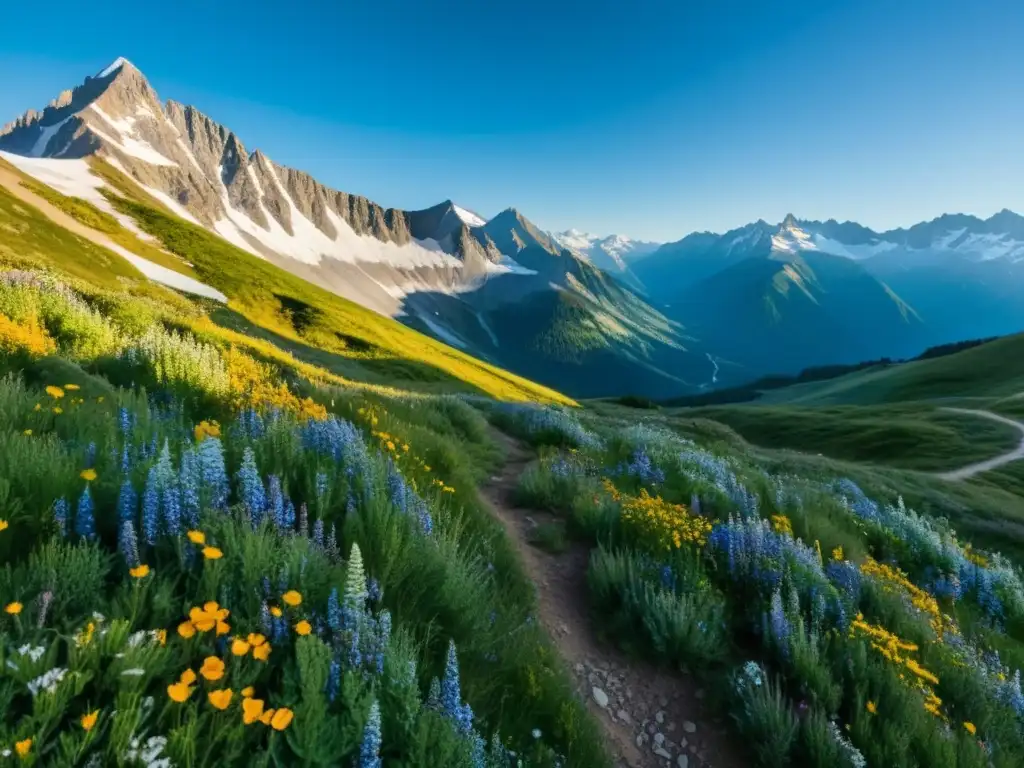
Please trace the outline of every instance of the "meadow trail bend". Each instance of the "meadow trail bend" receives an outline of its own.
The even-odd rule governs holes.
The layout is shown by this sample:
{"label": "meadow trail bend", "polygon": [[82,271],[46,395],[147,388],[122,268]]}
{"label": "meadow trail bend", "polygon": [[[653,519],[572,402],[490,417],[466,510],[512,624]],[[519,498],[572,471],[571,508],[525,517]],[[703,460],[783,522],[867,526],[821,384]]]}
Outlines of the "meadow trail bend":
{"label": "meadow trail bend", "polygon": [[586,544],[574,540],[563,554],[551,554],[529,544],[531,532],[538,525],[555,520],[551,514],[517,507],[514,494],[520,476],[535,458],[532,452],[504,433],[492,429],[492,438],[505,450],[505,464],[480,487],[480,495],[504,528],[536,592],[538,619],[548,633],[574,680],[576,691],[600,725],[617,768],[739,768],[749,763],[738,755],[720,721],[714,720],[703,705],[704,692],[691,677],[629,657],[609,645],[598,641],[588,614],[587,573],[589,550]]}
{"label": "meadow trail bend", "polygon": [[1021,440],[1016,448],[1005,453],[987,460],[971,464],[952,471],[937,473],[939,478],[950,481],[960,481],[997,468],[1009,463],[1024,459],[1024,423],[989,411],[949,407],[945,407],[940,410],[971,415],[999,422],[1016,428],[1021,434]]}

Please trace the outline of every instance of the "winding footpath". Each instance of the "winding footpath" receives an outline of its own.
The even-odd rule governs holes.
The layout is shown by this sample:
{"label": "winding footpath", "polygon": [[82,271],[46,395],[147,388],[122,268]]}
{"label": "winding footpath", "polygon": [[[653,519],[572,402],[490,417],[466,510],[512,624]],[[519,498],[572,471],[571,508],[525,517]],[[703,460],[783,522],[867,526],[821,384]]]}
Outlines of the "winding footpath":
{"label": "winding footpath", "polygon": [[990,459],[965,466],[955,470],[941,473],[937,473],[939,478],[950,481],[961,481],[991,470],[1012,462],[1024,459],[1024,423],[989,411],[949,407],[945,407],[940,410],[958,413],[972,415],[998,422],[1014,427],[1021,433],[1021,440],[1015,449]]}
{"label": "winding footpath", "polygon": [[600,724],[609,751],[619,768],[739,768],[749,762],[739,757],[722,724],[707,715],[703,706],[704,691],[688,676],[626,656],[612,646],[599,642],[588,614],[587,573],[590,549],[582,542],[572,542],[566,552],[552,555],[528,543],[534,527],[556,519],[550,514],[518,508],[513,498],[519,478],[533,459],[532,453],[506,434],[493,430],[492,437],[506,450],[506,460],[500,472],[480,487],[480,494],[504,529],[536,589],[538,617],[575,679],[577,692]]}

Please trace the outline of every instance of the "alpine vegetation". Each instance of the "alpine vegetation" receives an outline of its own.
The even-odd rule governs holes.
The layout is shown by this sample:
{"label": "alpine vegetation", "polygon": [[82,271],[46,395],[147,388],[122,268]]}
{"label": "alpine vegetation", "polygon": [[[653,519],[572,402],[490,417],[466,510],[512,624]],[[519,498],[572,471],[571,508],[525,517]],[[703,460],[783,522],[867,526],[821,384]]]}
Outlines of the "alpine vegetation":
{"label": "alpine vegetation", "polygon": [[909,510],[902,498],[873,498],[849,478],[772,475],[730,444],[698,444],[663,427],[629,426],[585,418],[579,427],[602,438],[548,453],[520,478],[520,501],[567,516],[570,529],[593,545],[588,577],[593,613],[601,616],[604,628],[634,649],[640,644],[667,665],[691,669],[728,694],[725,705],[758,765],[1014,766],[1024,763],[1024,703],[1020,671],[1024,661],[1024,585],[1019,568],[996,552],[981,551],[960,540],[946,523]]}

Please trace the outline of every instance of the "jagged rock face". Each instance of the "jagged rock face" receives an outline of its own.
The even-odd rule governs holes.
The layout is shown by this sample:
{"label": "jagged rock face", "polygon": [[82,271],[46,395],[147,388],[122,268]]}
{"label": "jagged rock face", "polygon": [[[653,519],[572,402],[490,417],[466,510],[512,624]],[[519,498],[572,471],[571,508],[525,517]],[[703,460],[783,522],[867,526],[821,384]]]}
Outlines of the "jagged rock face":
{"label": "jagged rock face", "polygon": [[[612,285],[598,270],[511,208],[489,221],[449,200],[418,212],[383,207],[364,197],[328,188],[305,172],[279,165],[259,151],[249,151],[237,135],[195,108],[172,101],[163,104],[140,72],[128,62],[119,60],[76,89],[63,93],[41,112],[30,111],[0,131],[0,150],[41,158],[102,158],[128,176],[172,211],[300,277],[373,310],[395,317],[444,341],[512,369],[536,371],[538,377],[557,387],[579,381],[592,388],[607,358],[615,361],[621,373],[619,385],[634,391],[634,374],[658,366],[660,386],[677,386],[677,369],[695,361],[701,369],[708,367],[702,355],[683,358],[670,323],[630,292]],[[563,367],[547,372],[547,360]]]}
{"label": "jagged rock face", "polygon": [[478,287],[481,281],[516,271],[508,264],[508,250],[503,251],[482,229],[476,234],[463,220],[482,221],[449,201],[424,211],[387,210],[366,198],[331,189],[304,172],[273,163],[263,152],[248,152],[239,137],[193,107],[170,101],[164,105],[140,71],[121,59],[74,90],[63,93],[41,112],[30,111],[0,130],[0,150],[39,157],[102,157],[170,206],[237,245],[387,315],[399,313],[402,298],[412,291],[464,292]]}

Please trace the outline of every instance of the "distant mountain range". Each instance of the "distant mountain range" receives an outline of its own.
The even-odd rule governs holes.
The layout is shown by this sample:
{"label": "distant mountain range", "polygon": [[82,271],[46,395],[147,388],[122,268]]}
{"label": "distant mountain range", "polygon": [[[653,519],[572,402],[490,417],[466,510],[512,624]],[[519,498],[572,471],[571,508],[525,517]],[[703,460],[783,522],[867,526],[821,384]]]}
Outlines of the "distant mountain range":
{"label": "distant mountain range", "polygon": [[759,221],[721,235],[697,232],[629,265],[647,299],[734,366],[769,373],[790,373],[812,365],[853,362],[885,356],[910,357],[929,346],[958,340],[1004,335],[1024,328],[1024,217],[1005,210],[985,220],[965,215],[947,215],[913,227],[878,233],[852,222],[798,220],[791,214],[778,226]]}
{"label": "distant mountain range", "polygon": [[[1005,210],[985,220],[951,214],[910,228],[878,233],[854,223],[800,221],[789,215],[780,225],[759,221],[723,235],[699,232],[663,246],[619,236],[598,237],[573,230],[545,233],[512,207],[489,219],[448,200],[425,210],[411,211],[383,207],[363,197],[331,189],[307,173],[278,164],[193,107],[160,99],[139,70],[120,58],[76,88],[62,93],[40,112],[30,110],[0,130],[0,148],[6,159],[63,193],[84,196],[81,163],[103,160],[177,215],[301,277],[467,351],[579,397],[633,393],[656,397],[677,395],[806,366],[884,356],[910,356],[933,344],[1024,329],[1024,218]],[[97,176],[84,184],[93,197],[103,182]]]}

